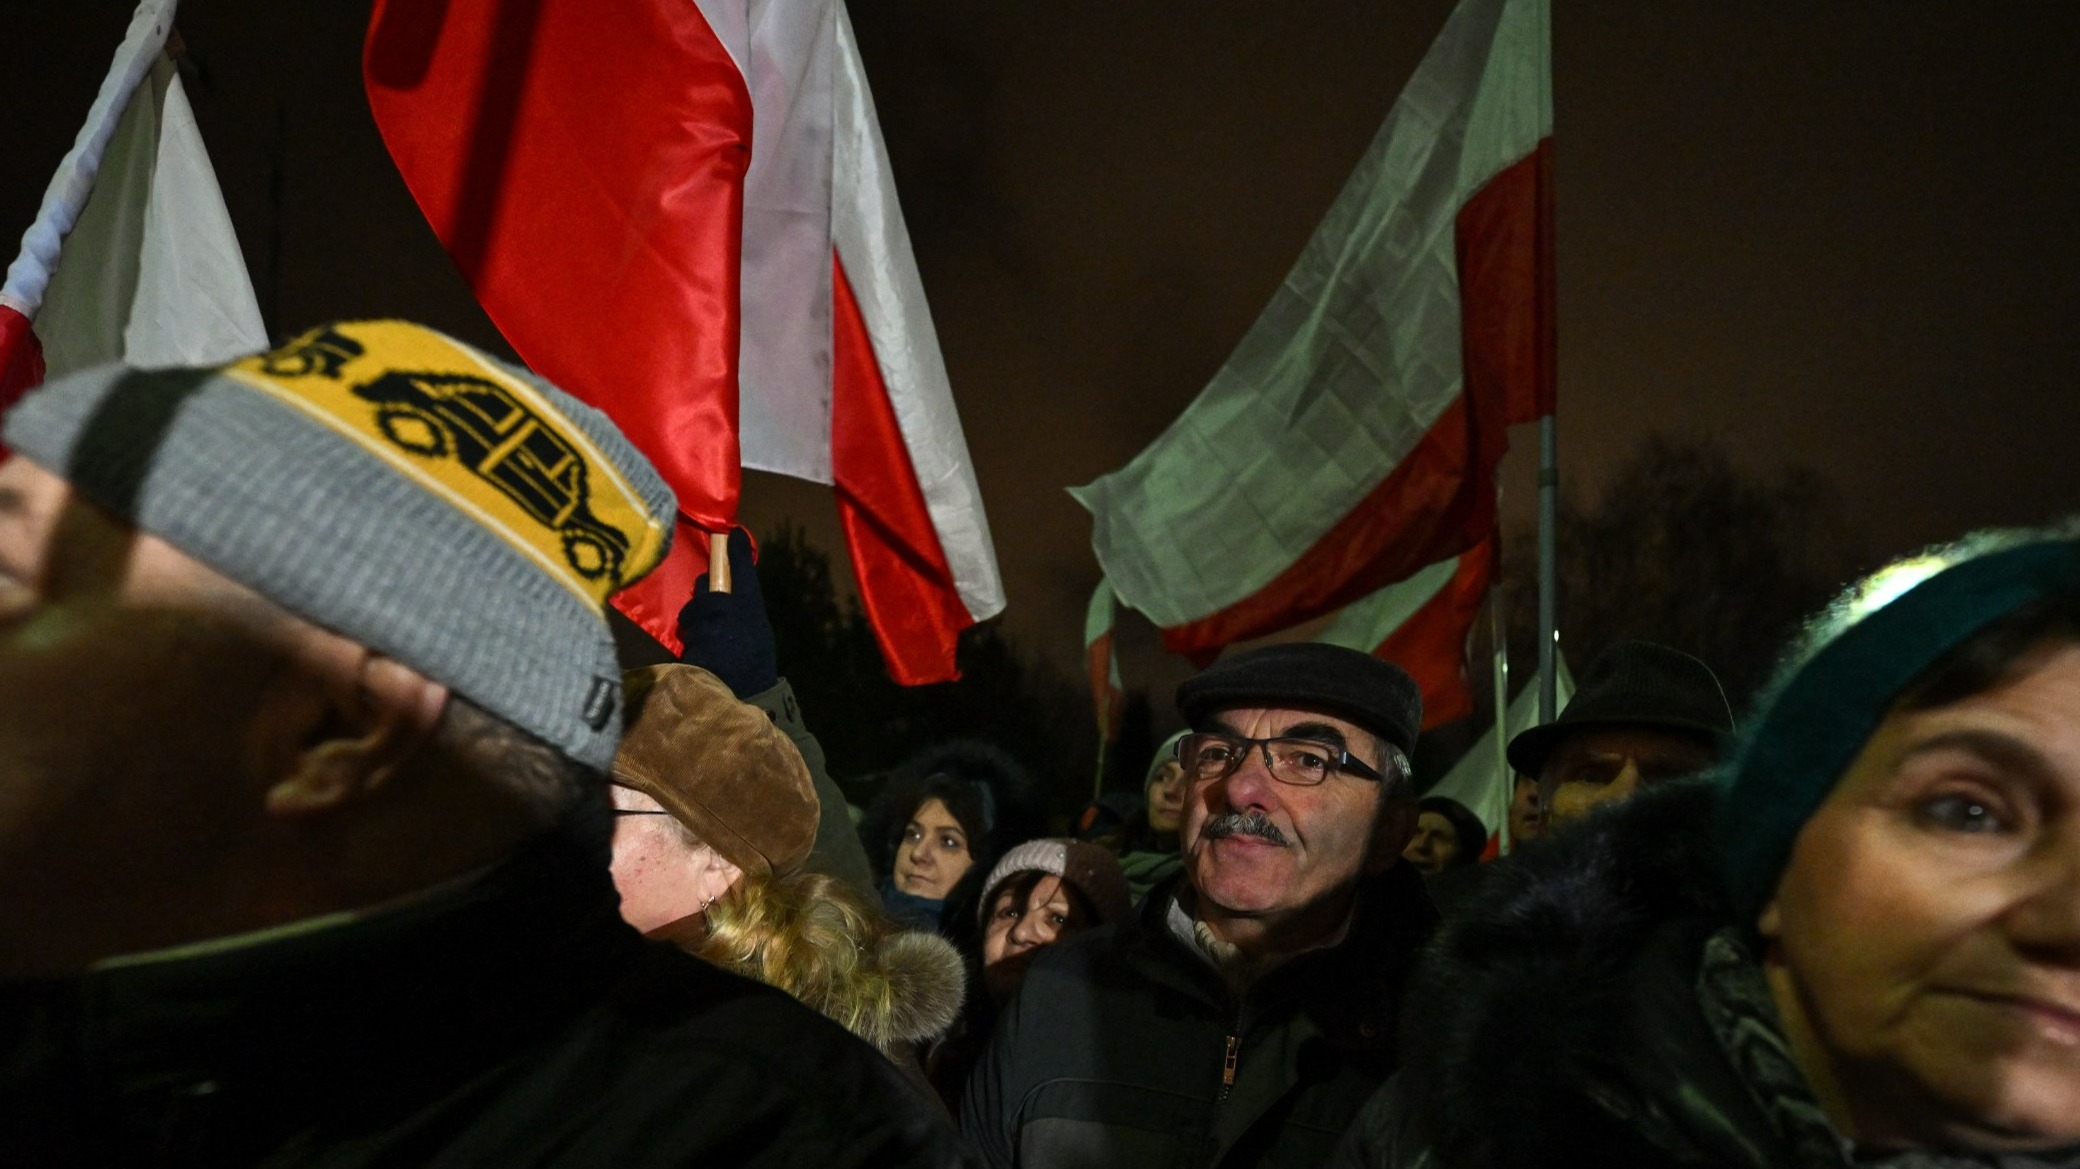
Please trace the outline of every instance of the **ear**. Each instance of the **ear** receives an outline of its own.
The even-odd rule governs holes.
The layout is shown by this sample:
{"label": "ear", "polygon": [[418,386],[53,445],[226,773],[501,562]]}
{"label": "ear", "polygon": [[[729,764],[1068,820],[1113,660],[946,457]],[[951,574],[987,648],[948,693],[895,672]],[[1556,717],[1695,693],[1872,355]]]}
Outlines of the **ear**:
{"label": "ear", "polygon": [[1371,849],[1365,867],[1367,872],[1381,872],[1399,861],[1414,835],[1418,817],[1415,800],[1410,799],[1386,802],[1378,816]]}
{"label": "ear", "polygon": [[271,815],[297,818],[333,811],[378,789],[424,746],[437,726],[450,694],[446,687],[387,657],[347,642],[351,652],[331,655],[339,668],[325,671],[336,683],[324,688],[325,709],[289,770],[266,792],[266,807]]}
{"label": "ear", "polygon": [[725,858],[711,846],[704,845],[705,860],[697,862],[695,883],[704,901],[710,901],[719,897],[742,878],[743,872],[741,868]]}

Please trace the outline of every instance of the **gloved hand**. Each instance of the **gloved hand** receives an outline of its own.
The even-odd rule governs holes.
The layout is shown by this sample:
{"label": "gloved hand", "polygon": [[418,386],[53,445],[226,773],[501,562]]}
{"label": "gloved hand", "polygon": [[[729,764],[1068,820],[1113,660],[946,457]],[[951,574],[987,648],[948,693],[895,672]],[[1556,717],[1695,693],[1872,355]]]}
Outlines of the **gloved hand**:
{"label": "gloved hand", "polygon": [[680,661],[706,669],[718,676],[740,698],[749,698],[772,688],[779,681],[774,636],[763,602],[748,531],[734,527],[727,539],[729,573],[732,592],[713,593],[708,573],[697,578],[694,594],[679,614],[678,629],[683,644]]}

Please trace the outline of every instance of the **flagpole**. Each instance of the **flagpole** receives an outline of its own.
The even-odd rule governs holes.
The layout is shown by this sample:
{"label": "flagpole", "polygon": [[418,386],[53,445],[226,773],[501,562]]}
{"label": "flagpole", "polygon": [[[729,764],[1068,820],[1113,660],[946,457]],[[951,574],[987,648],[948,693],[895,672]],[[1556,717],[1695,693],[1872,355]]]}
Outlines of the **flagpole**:
{"label": "flagpole", "polygon": [[[1502,589],[1499,584],[1490,591],[1490,606],[1492,678],[1495,703],[1495,729],[1492,737],[1495,745],[1497,773],[1504,781],[1506,787],[1513,791],[1514,779],[1507,755],[1507,743],[1510,736],[1508,721],[1508,671],[1506,626],[1502,610]],[[1506,805],[1499,831],[1499,854],[1507,855],[1511,850],[1509,815]]]}
{"label": "flagpole", "polygon": [[1557,508],[1558,492],[1557,441],[1554,415],[1549,413],[1540,419],[1539,524],[1538,616],[1539,724],[1551,722],[1557,716],[1557,638],[1556,615],[1557,571]]}

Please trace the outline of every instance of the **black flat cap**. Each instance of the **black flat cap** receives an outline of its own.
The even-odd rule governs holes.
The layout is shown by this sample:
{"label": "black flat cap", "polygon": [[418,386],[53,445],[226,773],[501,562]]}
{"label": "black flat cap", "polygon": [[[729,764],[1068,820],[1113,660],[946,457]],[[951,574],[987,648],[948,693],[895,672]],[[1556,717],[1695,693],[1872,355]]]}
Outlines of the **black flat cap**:
{"label": "black flat cap", "polygon": [[1416,682],[1400,667],[1356,650],[1320,643],[1294,642],[1261,647],[1224,658],[1179,686],[1175,701],[1189,725],[1200,729],[1214,712],[1239,706],[1261,706],[1318,710],[1340,717],[1380,736],[1406,753],[1412,751],[1421,723],[1421,697]]}
{"label": "black flat cap", "polygon": [[1521,774],[1537,778],[1552,750],[1568,735],[1580,730],[1622,727],[1670,731],[1695,737],[1723,751],[1734,731],[1733,716],[1718,679],[1704,662],[1687,654],[1655,643],[1633,641],[1614,644],[1589,665],[1572,699],[1553,722],[1521,732],[1509,742],[1506,753],[1511,766]]}

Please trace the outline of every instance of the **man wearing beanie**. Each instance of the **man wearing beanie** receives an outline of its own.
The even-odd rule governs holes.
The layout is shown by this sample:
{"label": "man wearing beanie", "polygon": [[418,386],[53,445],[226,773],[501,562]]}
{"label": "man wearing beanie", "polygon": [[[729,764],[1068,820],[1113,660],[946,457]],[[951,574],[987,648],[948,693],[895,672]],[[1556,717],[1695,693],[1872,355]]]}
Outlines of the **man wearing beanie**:
{"label": "man wearing beanie", "polygon": [[1258,648],[1223,660],[1179,687],[1178,705],[1192,731],[1177,745],[1186,785],[1181,836],[1182,871],[1147,895],[1135,918],[1058,943],[1038,957],[999,1022],[994,1041],[968,1083],[961,1123],[988,1163],[1001,1166],[1320,1165],[1369,1095],[1397,1066],[1396,1018],[1406,971],[1436,922],[1418,875],[1399,856],[1413,828],[1415,799],[1406,759],[1422,720],[1416,685],[1399,667],[1354,651],[1317,643]]}
{"label": "man wearing beanie", "polygon": [[0,1117],[0,1165],[675,1165],[754,1159],[784,1140],[794,1161],[951,1164],[957,1157],[873,1053],[788,999],[645,941],[615,913],[603,776],[619,742],[622,692],[604,602],[663,556],[674,500],[606,417],[537,379],[426,329],[394,321],[332,325],[219,369],[91,369],[36,391],[7,416],[0,476]]}

